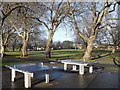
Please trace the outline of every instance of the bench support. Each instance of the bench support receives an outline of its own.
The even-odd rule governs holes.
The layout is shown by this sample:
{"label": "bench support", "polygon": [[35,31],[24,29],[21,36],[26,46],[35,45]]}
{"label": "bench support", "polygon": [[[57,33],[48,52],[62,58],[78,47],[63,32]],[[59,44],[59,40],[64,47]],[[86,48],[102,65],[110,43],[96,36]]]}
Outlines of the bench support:
{"label": "bench support", "polygon": [[25,72],[24,75],[24,82],[25,88],[27,88],[31,87],[31,77],[33,77],[33,73]]}
{"label": "bench support", "polygon": [[89,69],[89,73],[93,73],[93,66],[90,66]]}
{"label": "bench support", "polygon": [[11,69],[11,75],[12,73],[11,77],[11,81],[14,81],[15,79],[15,69]]}
{"label": "bench support", "polygon": [[77,69],[76,65],[73,65],[73,70],[77,70]]}
{"label": "bench support", "polygon": [[84,65],[79,65],[79,74],[82,75],[84,74]]}
{"label": "bench support", "polygon": [[67,65],[68,64],[64,63],[64,70],[67,70]]}
{"label": "bench support", "polygon": [[46,79],[46,83],[49,83],[49,74],[47,72],[45,75]]}

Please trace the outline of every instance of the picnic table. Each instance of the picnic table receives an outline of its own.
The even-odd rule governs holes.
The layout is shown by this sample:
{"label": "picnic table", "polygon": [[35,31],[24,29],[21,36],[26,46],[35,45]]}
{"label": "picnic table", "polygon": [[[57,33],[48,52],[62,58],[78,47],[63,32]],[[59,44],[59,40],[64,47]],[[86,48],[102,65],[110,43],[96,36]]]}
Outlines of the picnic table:
{"label": "picnic table", "polygon": [[23,73],[24,73],[24,82],[25,88],[27,88],[31,87],[31,78],[33,78],[35,72],[38,71],[45,71],[46,84],[47,83],[49,83],[49,70],[50,70],[54,67],[51,66],[43,65],[43,63],[28,63],[24,64],[20,64],[10,65],[6,65],[4,66],[10,69],[11,69],[11,81],[14,81],[15,79],[15,72],[17,71]]}
{"label": "picnic table", "polygon": [[88,62],[87,62],[83,59],[76,59],[72,60],[60,60],[58,61],[64,64],[64,69],[66,72],[67,68],[68,63],[69,64],[73,65],[73,70],[76,70],[78,68],[75,66],[79,66],[79,73],[80,75],[84,75],[84,67],[87,67],[85,66],[89,67],[89,73],[92,73],[93,71],[93,65],[99,63],[97,62],[92,61]]}

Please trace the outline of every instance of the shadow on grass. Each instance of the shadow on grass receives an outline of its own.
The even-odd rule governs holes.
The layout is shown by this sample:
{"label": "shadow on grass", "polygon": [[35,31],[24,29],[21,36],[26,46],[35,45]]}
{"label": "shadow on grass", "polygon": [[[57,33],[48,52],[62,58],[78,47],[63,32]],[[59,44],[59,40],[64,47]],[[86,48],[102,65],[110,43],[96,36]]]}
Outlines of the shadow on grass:
{"label": "shadow on grass", "polygon": [[70,58],[70,56],[60,56],[56,57],[51,57],[54,59],[58,60],[64,58],[62,59]]}
{"label": "shadow on grass", "polygon": [[81,51],[74,51],[76,50],[70,51],[67,50],[63,51],[54,51],[55,53],[58,52],[62,52],[60,53],[66,52],[64,53],[68,52],[72,53],[77,52],[83,52]]}
{"label": "shadow on grass", "polygon": [[120,67],[120,62],[116,57],[112,57],[113,61],[116,66]]}
{"label": "shadow on grass", "polygon": [[93,52],[98,53],[104,53],[102,52],[110,53],[112,51],[110,50],[93,50]]}
{"label": "shadow on grass", "polygon": [[78,53],[83,51],[52,51],[53,56],[54,55],[63,54],[74,53]]}
{"label": "shadow on grass", "polygon": [[20,54],[18,55],[19,54],[14,55],[16,54],[4,54],[3,57],[13,57],[22,56]]}
{"label": "shadow on grass", "polygon": [[62,59],[76,59],[73,57],[77,57],[81,58],[82,56],[82,54],[78,53],[76,54],[63,56],[53,56],[52,58],[57,60]]}
{"label": "shadow on grass", "polygon": [[90,59],[92,60],[97,59],[101,59],[99,58],[105,57],[111,55],[111,53],[109,53],[107,54],[102,56],[98,55],[98,57],[92,58]]}
{"label": "shadow on grass", "polygon": [[11,56],[21,56],[19,55],[14,55],[5,54],[3,55],[4,57]]}

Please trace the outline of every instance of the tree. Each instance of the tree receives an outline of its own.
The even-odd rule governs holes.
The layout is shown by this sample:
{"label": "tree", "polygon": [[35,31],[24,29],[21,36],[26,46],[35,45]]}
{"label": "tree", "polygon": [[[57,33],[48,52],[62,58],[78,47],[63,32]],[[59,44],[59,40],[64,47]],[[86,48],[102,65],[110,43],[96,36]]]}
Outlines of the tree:
{"label": "tree", "polygon": [[49,58],[51,57],[51,47],[53,40],[54,33],[55,33],[57,29],[65,18],[69,15],[69,11],[67,5],[67,3],[66,2],[62,2],[62,0],[60,2],[56,2],[44,3],[39,3],[40,5],[44,7],[46,11],[44,15],[44,17],[40,18],[36,17],[32,17],[32,18],[37,20],[44,25],[47,29],[48,33],[48,37],[46,47],[46,57]]}
{"label": "tree", "polygon": [[120,33],[118,28],[117,28],[110,30],[109,33],[111,36],[112,37],[111,40],[113,44],[112,54],[113,53],[115,53],[117,48],[120,44]]}
{"label": "tree", "polygon": [[66,49],[72,49],[73,47],[73,42],[71,41],[63,41],[63,47]]}
{"label": "tree", "polygon": [[84,52],[86,49],[86,45],[87,45],[86,41],[81,38],[77,33],[74,33],[74,38],[75,36],[74,41],[74,45],[76,50],[77,46],[81,44],[82,45],[84,45]]}
{"label": "tree", "polygon": [[78,21],[77,19],[79,18],[76,18],[81,16],[76,16],[76,12],[75,14],[74,11],[76,9],[73,9],[71,4],[69,2],[68,5],[71,10],[72,17],[76,32],[78,33],[81,38],[87,42],[87,48],[83,57],[83,59],[89,60],[91,56],[91,53],[93,49],[93,44],[95,40],[98,33],[103,28],[107,26],[111,26],[112,28],[112,23],[109,23],[108,25],[107,21],[112,20],[116,20],[116,18],[111,18],[105,19],[106,16],[110,13],[115,11],[116,3],[112,2],[101,2],[97,3],[95,2],[91,2],[93,3],[88,3],[89,6],[88,11],[84,12],[84,14],[82,12],[82,16],[85,18],[87,18],[83,16],[87,16],[85,14],[87,14],[89,18],[90,15],[90,18],[88,19],[86,19],[89,23],[90,26],[88,30],[88,28],[84,28],[88,31],[86,32],[89,32],[89,36],[87,36],[82,32],[81,31],[78,25]]}
{"label": "tree", "polygon": [[[55,41],[55,43],[54,41],[52,46],[55,50],[56,48],[58,50],[63,48],[63,43],[59,41]],[[53,46],[54,46],[55,47],[53,47]]]}
{"label": "tree", "polygon": [[[112,53],[115,53],[118,46],[119,49],[120,45],[120,21],[118,21],[115,28],[111,28],[113,29],[109,31],[110,35],[111,35],[113,44],[114,44],[113,47]],[[120,5],[118,5],[117,13],[119,20],[120,18]],[[119,1],[119,3],[120,3],[120,2]]]}
{"label": "tree", "polygon": [[2,31],[4,22],[6,19],[6,17],[7,19],[9,15],[10,16],[12,12],[19,8],[27,8],[24,6],[22,6],[17,3],[6,3],[0,2],[0,42],[1,40],[0,47],[0,53],[1,57],[3,57],[4,49],[3,42],[2,44],[3,40],[3,36],[2,38],[3,34]]}
{"label": "tree", "polygon": [[46,37],[45,31],[44,30],[40,30],[42,29],[38,27],[40,26],[36,26],[33,30],[34,32],[30,34],[29,40],[28,43],[28,49],[33,50],[38,50],[36,49],[41,47],[44,48],[46,47],[46,40],[47,42],[45,35]]}
{"label": "tree", "polygon": [[14,53],[15,50],[20,51],[21,51],[22,45],[22,40],[15,32],[10,39],[8,44],[7,47],[8,50],[12,50]]}
{"label": "tree", "polygon": [[[13,21],[12,20],[9,20],[13,26],[14,28],[17,32],[18,36],[22,38],[23,43],[22,50],[22,55],[23,57],[27,55],[28,55],[27,52],[27,43],[29,39],[30,34],[33,33],[33,29],[36,24],[34,21],[26,18],[27,16],[27,12],[24,12],[24,10],[22,12],[19,17],[16,18],[16,22],[15,21],[14,21],[15,23],[13,23]],[[21,15],[23,12],[25,13],[23,14],[25,15]],[[16,24],[15,26],[15,24],[16,23]]]}
{"label": "tree", "polygon": [[[119,27],[120,29],[119,24],[120,24],[118,19],[117,21],[110,20],[108,23],[112,23],[111,22],[115,24],[115,26],[113,27],[109,27],[109,26],[105,28],[107,30],[103,30],[101,38],[103,41],[103,38],[106,38],[105,42],[108,44],[111,44],[112,46],[112,53],[114,53],[118,50],[116,49],[119,48],[120,44],[120,32]],[[116,17],[120,18],[119,14],[119,10],[120,6],[119,4],[117,9],[116,16],[114,13],[114,17],[111,13],[111,15],[108,15],[113,18]]]}
{"label": "tree", "polygon": [[[7,24],[6,21],[3,26],[4,28],[2,30],[2,36],[3,40],[2,44],[3,42],[4,51],[3,52],[5,51],[8,44],[10,40],[10,38],[14,38],[16,36],[14,35],[15,29],[14,31],[13,27],[10,26],[8,22]],[[5,53],[3,53],[3,54],[4,54]]]}
{"label": "tree", "polygon": [[[21,37],[23,42],[22,51],[22,55],[23,57],[27,55],[27,45],[29,38],[30,34],[35,32],[33,30],[35,26],[41,25],[39,22],[38,24],[35,20],[28,18],[34,15],[37,15],[33,12],[35,8],[35,4],[34,6],[33,3],[15,3],[19,6],[21,7],[15,10],[17,11],[12,12],[11,15],[7,18],[8,19],[4,21],[9,22],[10,22],[12,27],[15,29],[19,37]],[[13,5],[10,7],[14,7],[14,2]],[[23,7],[25,8],[22,8]]]}

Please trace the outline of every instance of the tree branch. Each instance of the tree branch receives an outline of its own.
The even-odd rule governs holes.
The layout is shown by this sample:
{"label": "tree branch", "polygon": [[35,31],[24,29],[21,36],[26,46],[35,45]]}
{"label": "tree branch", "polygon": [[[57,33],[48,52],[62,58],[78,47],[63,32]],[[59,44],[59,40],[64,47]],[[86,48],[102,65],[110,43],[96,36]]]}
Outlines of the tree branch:
{"label": "tree branch", "polygon": [[112,12],[116,10],[115,9],[117,3],[115,3],[112,10],[108,11],[108,13],[107,14]]}
{"label": "tree branch", "polygon": [[2,10],[3,15],[4,15],[3,19],[4,19],[12,13],[12,11],[13,11],[18,8],[23,8],[21,7],[26,8],[28,7],[22,6],[18,6],[12,9],[8,12],[7,13],[6,15]]}
{"label": "tree branch", "polygon": [[102,24],[108,21],[109,20],[120,20],[119,18],[111,18],[107,19],[104,21],[100,23]]}
{"label": "tree branch", "polygon": [[49,28],[47,24],[39,19],[40,18],[34,17],[26,17],[29,18],[35,19],[41,23],[43,23],[46,27],[49,31]]}
{"label": "tree branch", "polygon": [[88,38],[80,32],[76,21],[75,16],[72,10],[71,10],[70,3],[68,1],[68,5],[71,11],[72,17],[73,18],[73,22],[75,26],[76,31],[79,35],[79,36],[85,40],[86,42],[88,39]]}
{"label": "tree branch", "polygon": [[[116,28],[116,26],[114,27],[110,25],[112,24],[105,24],[105,25],[98,28],[99,29],[101,29],[107,26],[110,26],[112,28]],[[114,23],[113,22],[113,24],[114,24]]]}
{"label": "tree branch", "polygon": [[19,29],[15,26],[11,20],[9,20],[10,22],[18,33],[19,36],[23,38],[22,33],[21,35]]}

